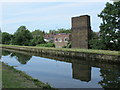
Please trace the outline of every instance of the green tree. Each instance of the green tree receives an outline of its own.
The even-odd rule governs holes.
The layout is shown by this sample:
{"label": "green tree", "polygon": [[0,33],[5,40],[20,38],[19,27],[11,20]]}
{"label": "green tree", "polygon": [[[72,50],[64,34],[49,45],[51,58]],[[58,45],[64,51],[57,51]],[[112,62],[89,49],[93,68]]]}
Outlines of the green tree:
{"label": "green tree", "polygon": [[11,40],[11,35],[9,33],[5,32],[3,32],[2,35],[2,44],[10,44]]}
{"label": "green tree", "polygon": [[89,45],[91,49],[104,49],[104,44],[100,42],[102,41],[99,39],[99,32],[91,32],[91,38],[89,42]]}
{"label": "green tree", "polygon": [[25,46],[29,45],[30,40],[32,39],[32,35],[30,31],[24,26],[20,26],[16,32],[15,32],[13,36],[12,43],[16,45],[25,45]]}
{"label": "green tree", "polygon": [[59,34],[60,33],[71,33],[71,30],[70,29],[66,29],[62,28],[57,30]]}
{"label": "green tree", "polygon": [[61,33],[71,33],[71,30],[69,29],[59,28],[61,29],[54,30],[50,30],[49,33],[56,33],[54,34]]}
{"label": "green tree", "polygon": [[103,47],[102,49],[113,50],[120,50],[120,1],[118,2],[114,2],[113,4],[109,3],[106,3],[106,7],[104,8],[100,14],[101,15],[97,15],[101,18],[102,18],[102,22],[100,28],[100,43],[102,43]]}
{"label": "green tree", "polygon": [[33,38],[32,40],[31,38],[30,45],[35,46],[38,44],[40,44],[45,43],[44,39],[43,35],[44,37],[43,32],[44,31],[36,30],[32,32]]}
{"label": "green tree", "polygon": [[43,31],[42,31],[38,29],[32,32],[33,37],[34,36],[43,36]]}

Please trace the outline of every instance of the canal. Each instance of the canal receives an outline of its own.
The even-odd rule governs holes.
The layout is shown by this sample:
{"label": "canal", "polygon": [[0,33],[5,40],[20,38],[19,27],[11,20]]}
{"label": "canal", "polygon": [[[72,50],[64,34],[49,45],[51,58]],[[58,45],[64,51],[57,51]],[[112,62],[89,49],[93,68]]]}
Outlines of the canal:
{"label": "canal", "polygon": [[93,61],[88,62],[88,61],[81,59],[76,59],[57,57],[52,57],[48,55],[42,55],[35,53],[30,53],[18,51],[4,49],[3,51],[2,49],[2,54],[1,61],[11,66],[26,73],[34,78],[38,79],[43,82],[45,83],[49,83],[52,86],[56,88],[108,88],[106,87],[111,88],[109,87],[116,88],[120,88],[120,69],[119,65],[104,63]]}

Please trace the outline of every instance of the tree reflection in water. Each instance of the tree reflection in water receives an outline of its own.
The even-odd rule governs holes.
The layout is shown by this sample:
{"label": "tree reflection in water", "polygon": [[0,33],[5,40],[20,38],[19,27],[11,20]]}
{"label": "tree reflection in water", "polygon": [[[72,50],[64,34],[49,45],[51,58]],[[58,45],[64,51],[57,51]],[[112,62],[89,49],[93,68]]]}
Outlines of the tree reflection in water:
{"label": "tree reflection in water", "polygon": [[9,51],[2,50],[2,56],[7,56],[11,54],[11,52]]}
{"label": "tree reflection in water", "polygon": [[99,84],[104,88],[120,88],[120,68],[109,69],[101,68],[100,73],[101,71],[101,75],[100,75],[103,79],[99,82],[97,83]]}
{"label": "tree reflection in water", "polygon": [[26,54],[18,53],[13,52],[13,53],[9,56],[14,57],[22,64],[27,64],[27,62],[33,57],[31,56]]}

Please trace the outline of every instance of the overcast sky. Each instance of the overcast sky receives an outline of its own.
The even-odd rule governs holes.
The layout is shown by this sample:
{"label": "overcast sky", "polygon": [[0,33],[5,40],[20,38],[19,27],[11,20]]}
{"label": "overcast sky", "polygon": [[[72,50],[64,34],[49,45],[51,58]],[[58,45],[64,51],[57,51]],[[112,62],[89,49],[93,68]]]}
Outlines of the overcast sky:
{"label": "overcast sky", "polygon": [[[31,31],[35,30],[36,29],[44,30],[46,31],[60,28],[64,28],[68,29],[71,28],[71,17],[73,17],[83,15],[90,15],[91,19],[91,26],[93,31],[99,31],[99,27],[101,20],[97,15],[103,10],[107,1],[110,1],[108,0],[89,0],[89,2],[84,0],[84,2],[79,0],[58,0],[46,0],[43,2],[39,0],[39,3],[38,0],[17,0],[17,2],[14,1],[16,0],[10,0],[12,2],[7,2],[8,0],[2,0],[1,0],[0,7],[1,12],[0,17],[1,17],[0,20],[2,20],[2,23],[0,22],[2,25],[2,31],[5,32],[14,33],[17,29],[19,27],[23,25],[24,25]],[[64,2],[65,1],[67,2]]]}

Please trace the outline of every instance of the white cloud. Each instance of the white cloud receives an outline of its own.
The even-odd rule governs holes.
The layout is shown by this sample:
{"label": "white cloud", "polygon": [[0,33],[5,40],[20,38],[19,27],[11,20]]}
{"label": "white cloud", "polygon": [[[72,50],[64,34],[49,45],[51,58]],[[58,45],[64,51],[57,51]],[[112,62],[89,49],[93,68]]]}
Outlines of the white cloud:
{"label": "white cloud", "polygon": [[[41,13],[47,12],[53,10],[51,11],[55,10],[62,8],[63,8],[63,11],[66,7],[67,8],[71,7],[69,8],[74,7],[78,7],[76,6],[82,7],[82,6],[90,4],[91,3],[87,3],[83,2],[81,3],[71,3],[67,4],[69,3],[65,4],[61,4],[59,5],[46,7],[42,8],[29,9],[19,12],[21,11],[16,11],[16,13],[11,13],[11,16],[18,16],[28,14],[32,14],[40,12]],[[62,9],[61,9],[61,10],[62,10]]]}
{"label": "white cloud", "polygon": [[64,17],[64,20],[66,16],[64,15],[55,15],[57,16],[53,15],[55,16],[50,16],[48,17],[44,16],[40,17],[28,16],[27,16],[20,18],[19,17],[5,20],[3,20],[3,23],[4,25],[9,24],[24,23],[29,22],[35,22],[38,21],[36,22],[41,21],[52,21],[54,17],[54,21],[58,19],[58,18],[62,18],[63,19]]}
{"label": "white cloud", "polygon": [[88,0],[90,1],[86,0],[0,0],[0,2],[105,2],[110,0]]}
{"label": "white cloud", "polygon": [[[32,9],[28,9],[24,11],[20,12],[18,11],[14,13],[11,13],[11,17],[13,18],[3,18],[3,23],[6,24],[18,23],[22,22],[26,22],[38,20],[47,20],[55,18],[54,19],[56,18],[54,17],[59,17],[60,18],[61,17],[62,19],[63,15],[59,15],[59,13],[56,13],[56,16],[54,12],[54,16],[52,13],[51,15],[49,14],[46,16],[42,16],[41,14],[39,18],[39,16],[35,17],[36,16],[31,14],[39,14],[37,15],[48,12],[49,11],[56,11],[60,9],[60,10],[64,10],[66,8],[77,7],[77,6],[81,7],[90,3],[70,3],[68,4],[62,4],[54,6],[41,8]],[[68,13],[69,15],[68,11],[67,14],[64,15],[64,17],[68,17]]]}
{"label": "white cloud", "polygon": [[79,2],[68,2],[66,3],[47,3],[48,4],[44,3],[36,4],[37,3],[32,4],[28,3],[4,3],[3,23],[4,31],[15,32],[15,31],[18,27],[18,26],[22,25],[26,25],[31,28],[29,29],[31,30],[35,30],[33,29],[39,28],[44,30],[64,27],[69,29],[71,21],[70,23],[70,21],[71,17],[79,15],[78,16],[85,14],[88,14],[93,17],[93,22],[95,22],[97,21],[98,23],[94,23],[93,23],[95,28],[94,30],[98,30],[97,27],[97,26],[99,23],[100,22],[99,21],[95,15],[97,14],[95,13],[99,13],[99,9],[100,11],[104,6],[106,2],[101,3]]}

